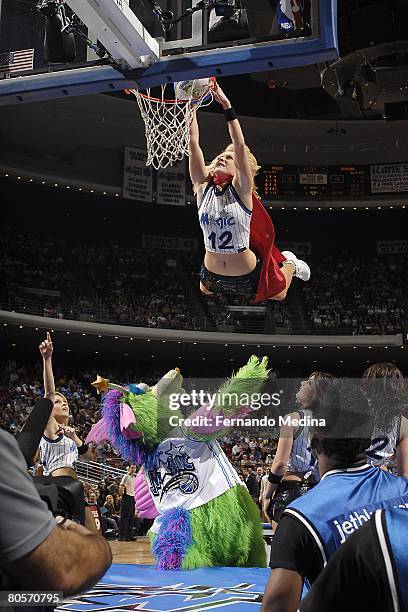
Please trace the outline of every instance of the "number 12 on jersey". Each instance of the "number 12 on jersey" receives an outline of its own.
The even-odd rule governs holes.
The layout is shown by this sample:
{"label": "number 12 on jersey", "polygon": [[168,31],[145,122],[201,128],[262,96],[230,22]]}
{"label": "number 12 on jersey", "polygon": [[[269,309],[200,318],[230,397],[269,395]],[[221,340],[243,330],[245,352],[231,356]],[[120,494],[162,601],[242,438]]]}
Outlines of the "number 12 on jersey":
{"label": "number 12 on jersey", "polygon": [[[208,239],[214,251],[217,250],[230,249],[234,249],[232,242],[232,232],[228,231],[225,231],[221,234],[218,237],[214,231],[208,235]],[[218,240],[218,245],[217,243]]]}

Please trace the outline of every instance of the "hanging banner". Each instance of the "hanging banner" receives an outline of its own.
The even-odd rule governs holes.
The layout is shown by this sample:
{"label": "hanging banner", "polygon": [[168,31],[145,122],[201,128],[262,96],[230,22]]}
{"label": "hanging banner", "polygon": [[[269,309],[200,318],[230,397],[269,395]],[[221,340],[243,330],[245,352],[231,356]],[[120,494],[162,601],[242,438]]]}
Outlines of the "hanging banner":
{"label": "hanging banner", "polygon": [[152,186],[152,168],[146,167],[147,153],[145,150],[127,146],[124,151],[123,193],[124,198],[137,200],[143,202],[152,202],[153,191]]}
{"label": "hanging banner", "polygon": [[396,240],[392,241],[377,241],[377,254],[408,254],[408,240]]}
{"label": "hanging banner", "polygon": [[395,164],[371,165],[371,191],[373,194],[380,193],[397,193],[408,192],[408,163],[399,163]]}
{"label": "hanging banner", "polygon": [[157,179],[157,202],[160,204],[164,204],[184,206],[186,202],[185,194],[186,192],[186,182],[185,161],[183,161],[170,167],[158,170]]}

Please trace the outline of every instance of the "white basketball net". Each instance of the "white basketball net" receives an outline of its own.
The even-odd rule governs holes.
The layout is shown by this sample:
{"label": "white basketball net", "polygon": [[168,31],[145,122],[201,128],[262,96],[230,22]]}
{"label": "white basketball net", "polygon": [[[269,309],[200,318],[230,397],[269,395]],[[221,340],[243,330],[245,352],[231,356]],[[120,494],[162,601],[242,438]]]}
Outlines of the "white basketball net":
{"label": "white basketball net", "polygon": [[192,98],[193,86],[191,90],[191,94],[187,100],[177,99],[176,94],[172,92],[174,99],[166,99],[165,94],[167,84],[161,84],[161,98],[150,97],[150,88],[142,92],[138,90],[128,90],[136,96],[145,126],[145,132],[147,144],[147,160],[146,165],[152,165],[156,170],[167,167],[181,160],[189,154],[189,130],[194,115],[199,108],[211,104],[213,99],[212,92],[205,91],[200,99]]}

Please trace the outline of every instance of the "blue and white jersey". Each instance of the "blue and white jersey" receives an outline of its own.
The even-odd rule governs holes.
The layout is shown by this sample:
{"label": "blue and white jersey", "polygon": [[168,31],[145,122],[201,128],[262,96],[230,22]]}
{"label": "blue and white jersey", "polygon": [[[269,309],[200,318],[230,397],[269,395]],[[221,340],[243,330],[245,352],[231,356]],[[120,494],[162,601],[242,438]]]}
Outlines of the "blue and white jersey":
{"label": "blue and white jersey", "polygon": [[401,509],[394,509],[392,510],[380,510],[375,513],[375,525],[386,570],[393,603],[393,608],[394,612],[401,612],[408,609],[408,558],[407,554],[408,528],[408,511]]}
{"label": "blue and white jersey", "polygon": [[304,495],[291,502],[284,511],[284,515],[288,514],[296,518],[307,528],[320,550],[324,566],[340,545],[344,543],[349,536],[370,519],[371,515],[378,509],[402,508],[408,510],[408,479],[397,477],[376,467],[365,465],[364,466],[342,470],[333,470],[325,473],[318,484]]}
{"label": "blue and white jersey", "polygon": [[385,432],[379,429],[374,429],[371,441],[371,446],[366,450],[367,462],[372,465],[379,466],[387,466],[388,464],[395,455],[396,450],[400,440],[401,417],[397,417],[393,422],[389,432]]}
{"label": "blue and white jersey", "polygon": [[44,468],[44,475],[47,476],[57,469],[66,467],[75,469],[75,465],[78,459],[78,449],[74,441],[64,435],[61,435],[53,441],[45,436],[42,436],[39,446],[40,454],[40,460]]}
{"label": "blue and white jersey", "polygon": [[[217,441],[197,441],[187,437],[168,438],[158,446],[154,464],[149,468],[145,467],[144,474],[157,510],[161,514],[174,507],[182,507],[188,510],[201,506],[221,495],[228,490],[238,485],[242,485],[238,475],[228,460]],[[153,531],[158,531],[160,516],[153,527]]]}
{"label": "blue and white jersey", "polygon": [[[310,427],[307,425],[298,427],[294,434],[293,444],[287,465],[287,470],[293,472],[307,473],[309,471],[313,469],[314,460],[311,453],[310,442]],[[308,410],[298,410],[299,419],[312,419],[312,412]]]}
{"label": "blue and white jersey", "polygon": [[200,225],[203,232],[205,248],[208,252],[230,254],[242,252],[249,248],[250,236],[250,225],[252,212],[243,204],[231,182],[222,191],[218,190],[214,183],[210,182],[205,189],[201,201],[198,206],[198,212]]}

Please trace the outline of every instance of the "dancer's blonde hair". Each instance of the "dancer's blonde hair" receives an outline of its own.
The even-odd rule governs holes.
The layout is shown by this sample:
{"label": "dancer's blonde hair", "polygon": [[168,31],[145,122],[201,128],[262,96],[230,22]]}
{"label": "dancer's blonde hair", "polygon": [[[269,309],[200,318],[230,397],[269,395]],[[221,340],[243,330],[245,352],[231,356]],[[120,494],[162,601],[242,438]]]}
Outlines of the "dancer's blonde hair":
{"label": "dancer's blonde hair", "polygon": [[[257,160],[251,151],[249,147],[245,143],[245,150],[250,167],[252,174],[253,178],[258,175],[261,168],[258,163]],[[219,155],[217,155],[212,161],[209,166],[210,177],[212,177],[216,164]],[[223,153],[229,151],[234,152],[234,145],[231,143],[222,151]],[[253,194],[259,199],[259,195],[254,180],[252,190]]]}

